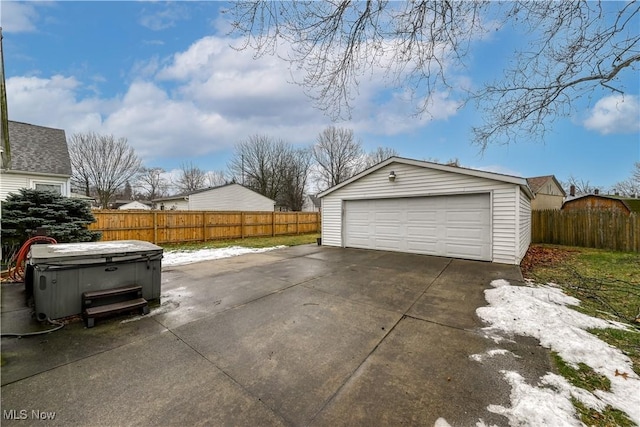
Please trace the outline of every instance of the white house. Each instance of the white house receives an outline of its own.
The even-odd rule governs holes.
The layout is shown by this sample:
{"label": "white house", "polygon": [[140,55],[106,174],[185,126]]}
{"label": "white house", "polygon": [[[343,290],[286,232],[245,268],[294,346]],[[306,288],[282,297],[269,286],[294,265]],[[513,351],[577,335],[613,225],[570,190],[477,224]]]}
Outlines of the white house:
{"label": "white house", "polygon": [[321,203],[320,199],[316,196],[312,195],[307,195],[304,200],[304,203],[302,209],[303,212],[320,212],[321,210]]}
{"label": "white house", "polygon": [[564,190],[559,182],[553,175],[526,178],[527,182],[534,196],[531,206],[531,210],[543,210],[552,209],[557,210],[561,209],[566,195]]}
{"label": "white house", "polygon": [[196,191],[169,197],[159,198],[153,200],[157,208],[168,210],[189,210],[230,211],[274,211],[275,207],[275,201],[264,196],[237,183],[233,183]]}
{"label": "white house", "polygon": [[319,194],[322,202],[322,244],[330,246],[362,248],[415,253],[512,264],[519,264],[527,251],[531,238],[531,201],[533,195],[524,178],[397,157],[393,157],[366,170],[350,179]]}
{"label": "white house", "polygon": [[0,200],[5,200],[9,193],[17,193],[19,189],[24,188],[52,191],[68,197],[70,196],[70,179],[72,172],[70,159],[64,130],[51,128],[13,121],[8,121],[10,152],[2,154],[2,163],[0,171]]}

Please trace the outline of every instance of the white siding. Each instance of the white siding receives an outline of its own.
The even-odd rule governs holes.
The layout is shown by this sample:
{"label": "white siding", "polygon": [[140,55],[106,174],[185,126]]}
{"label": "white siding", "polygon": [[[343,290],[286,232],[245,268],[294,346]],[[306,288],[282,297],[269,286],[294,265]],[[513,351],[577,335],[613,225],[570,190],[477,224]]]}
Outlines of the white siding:
{"label": "white siding", "polygon": [[61,194],[66,197],[70,197],[70,179],[57,176],[35,175],[31,174],[13,173],[8,173],[4,172],[0,174],[0,200],[5,200],[9,193],[17,193],[19,189],[26,188],[35,189],[36,184],[57,184],[61,185]]}
{"label": "white siding", "polygon": [[242,186],[238,184],[232,184],[189,195],[189,210],[204,210],[227,211],[274,211],[274,201]]}
{"label": "white siding", "polygon": [[[517,265],[519,249],[516,245],[517,235],[520,231],[516,225],[516,208],[517,204],[516,193],[517,185],[499,181],[400,163],[392,163],[322,197],[322,244],[330,246],[343,246],[342,231],[342,214],[343,200],[402,197],[410,197],[453,194],[478,193],[491,193],[492,205],[492,261]],[[394,171],[397,177],[395,182],[389,182],[388,177],[390,171]]]}
{"label": "white siding", "polygon": [[519,215],[520,238],[519,245],[519,251],[517,261],[518,264],[525,255],[531,242],[531,202],[528,196],[522,191],[520,192]]}
{"label": "white siding", "polygon": [[168,200],[162,201],[157,203],[157,208],[161,210],[163,205],[165,210],[189,210],[189,201],[182,199],[175,199],[173,200]]}

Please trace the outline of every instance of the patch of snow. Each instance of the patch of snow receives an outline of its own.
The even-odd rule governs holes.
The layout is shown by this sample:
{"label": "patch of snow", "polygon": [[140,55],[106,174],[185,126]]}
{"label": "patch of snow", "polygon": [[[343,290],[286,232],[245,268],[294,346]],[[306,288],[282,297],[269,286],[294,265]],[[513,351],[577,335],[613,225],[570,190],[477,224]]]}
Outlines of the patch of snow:
{"label": "patch of snow", "polygon": [[261,253],[277,249],[285,248],[286,246],[279,246],[263,248],[248,248],[235,246],[223,248],[211,249],[204,249],[192,251],[165,251],[162,263],[163,267],[189,264],[202,261],[219,259],[237,256],[252,253]]}
{"label": "patch of snow", "polygon": [[487,357],[493,357],[499,355],[510,355],[516,358],[520,358],[520,356],[515,355],[515,354],[508,350],[504,349],[490,349],[492,350],[488,350],[485,354],[474,354],[468,357],[470,358],[470,359],[475,361],[480,362],[483,360]]}
{"label": "patch of snow", "polygon": [[511,408],[498,405],[490,405],[487,409],[491,412],[505,416],[511,425],[552,426],[580,426],[584,425],[576,417],[574,408],[570,400],[564,395],[551,388],[539,387],[526,384],[523,377],[516,372],[508,371],[503,371],[503,375],[512,388],[511,395]]}
{"label": "patch of snow", "polygon": [[100,251],[116,249],[129,249],[136,246],[132,243],[112,242],[85,242],[83,243],[65,243],[53,244],[49,246],[52,252],[57,253],[88,252],[86,251]]}
{"label": "patch of snow", "polygon": [[443,418],[438,418],[434,424],[434,427],[453,427]]}
{"label": "patch of snow", "polygon": [[[494,337],[501,334],[529,336],[538,339],[541,345],[556,352],[569,364],[575,367],[579,363],[584,363],[598,373],[607,377],[611,383],[611,392],[598,390],[593,393],[570,385],[565,379],[551,373],[541,378],[540,387],[526,384],[519,374],[511,372],[503,373],[512,387],[512,407],[491,406],[490,410],[507,416],[513,424],[524,425],[557,424],[578,425],[570,401],[571,395],[589,407],[600,410],[607,404],[625,412],[636,424],[640,424],[640,377],[633,371],[631,360],[618,349],[604,342],[585,330],[591,328],[605,328],[630,329],[625,324],[595,318],[578,312],[567,306],[579,305],[580,301],[563,293],[559,288],[552,286],[511,286],[506,280],[496,280],[491,283],[495,288],[485,291],[485,297],[490,306],[476,309],[478,316],[491,325],[484,329],[488,337]],[[545,420],[537,417],[536,413],[553,417]]]}

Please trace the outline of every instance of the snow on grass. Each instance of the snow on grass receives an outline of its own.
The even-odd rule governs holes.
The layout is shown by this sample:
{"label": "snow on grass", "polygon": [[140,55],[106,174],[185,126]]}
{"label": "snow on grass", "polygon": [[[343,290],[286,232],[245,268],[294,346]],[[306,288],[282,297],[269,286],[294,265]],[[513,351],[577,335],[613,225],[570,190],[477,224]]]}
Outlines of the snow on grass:
{"label": "snow on grass", "polygon": [[[512,286],[505,280],[494,280],[491,284],[493,288],[485,291],[485,297],[490,306],[478,308],[476,314],[490,325],[484,329],[488,336],[496,341],[497,337],[515,335],[528,336],[538,339],[541,345],[558,353],[563,360],[576,368],[578,363],[585,363],[596,372],[607,377],[611,383],[610,392],[597,390],[592,393],[571,385],[562,377],[550,373],[541,378],[538,385],[527,384],[517,372],[502,371],[506,379],[512,387],[510,408],[493,405],[488,410],[507,416],[512,425],[582,425],[575,417],[570,398],[574,397],[587,406],[599,410],[608,405],[623,411],[636,423],[640,425],[640,378],[632,369],[632,361],[619,350],[586,331],[590,328],[605,328],[628,329],[624,324],[595,318],[578,312],[567,306],[579,305],[579,300],[564,294],[560,289],[553,286]],[[482,356],[474,355],[473,360],[482,360]]]}
{"label": "snow on grass", "polygon": [[202,261],[219,259],[237,256],[252,253],[261,253],[287,247],[282,245],[280,246],[261,248],[249,248],[234,246],[222,248],[205,249],[190,251],[166,251],[164,254],[162,263],[163,267],[189,264]]}

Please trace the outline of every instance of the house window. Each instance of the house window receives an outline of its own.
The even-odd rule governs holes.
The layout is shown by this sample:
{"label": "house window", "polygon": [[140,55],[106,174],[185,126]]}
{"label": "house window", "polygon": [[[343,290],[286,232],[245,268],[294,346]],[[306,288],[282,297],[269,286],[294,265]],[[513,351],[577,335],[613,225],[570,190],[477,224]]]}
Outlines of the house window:
{"label": "house window", "polygon": [[53,193],[61,195],[62,193],[62,184],[58,183],[34,183],[34,186],[36,190],[41,191],[46,191],[53,192]]}

